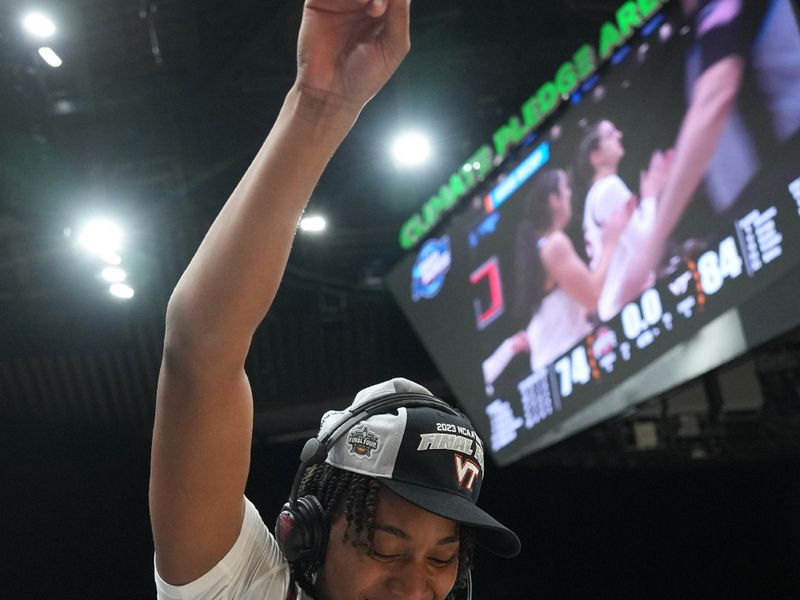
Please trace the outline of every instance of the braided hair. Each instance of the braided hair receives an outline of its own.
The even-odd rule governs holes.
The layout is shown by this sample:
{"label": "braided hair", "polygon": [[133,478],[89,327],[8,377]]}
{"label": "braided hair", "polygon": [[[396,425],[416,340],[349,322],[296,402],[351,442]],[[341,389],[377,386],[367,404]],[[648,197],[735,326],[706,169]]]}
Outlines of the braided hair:
{"label": "braided hair", "polygon": [[[325,463],[308,467],[299,486],[299,495],[315,495],[320,502],[325,512],[326,519],[330,523],[336,516],[343,515],[347,522],[342,542],[350,542],[353,547],[360,548],[368,552],[372,550],[374,534],[374,524],[378,492],[381,483],[375,478],[341,469]],[[451,594],[467,586],[469,571],[473,564],[474,542],[471,530],[467,527],[459,526],[460,539],[457,578]],[[322,564],[322,557],[311,560],[290,562],[291,576],[305,592],[313,596],[314,592],[314,580]]]}

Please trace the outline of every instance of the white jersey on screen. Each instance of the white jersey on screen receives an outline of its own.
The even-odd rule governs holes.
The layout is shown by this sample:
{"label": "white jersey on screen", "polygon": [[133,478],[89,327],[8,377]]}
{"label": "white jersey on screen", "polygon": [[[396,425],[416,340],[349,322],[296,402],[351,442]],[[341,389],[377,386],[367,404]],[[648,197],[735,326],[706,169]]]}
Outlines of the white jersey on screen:
{"label": "white jersey on screen", "polygon": [[[656,202],[654,198],[645,198],[640,202],[623,232],[613,256],[598,304],[598,317],[605,322],[613,317],[622,309],[620,294],[625,274],[630,260],[641,247],[654,224],[656,209]],[[583,231],[590,268],[595,271],[604,251],[602,231],[604,225],[615,211],[623,207],[634,195],[618,175],[609,175],[594,182],[587,195],[583,220]]]}
{"label": "white jersey on screen", "polygon": [[[591,331],[585,307],[567,294],[563,289],[556,287],[545,296],[527,328],[527,332],[531,353],[531,369],[535,371],[545,367],[570,349]],[[547,242],[548,238],[541,238],[538,243],[540,251]]]}

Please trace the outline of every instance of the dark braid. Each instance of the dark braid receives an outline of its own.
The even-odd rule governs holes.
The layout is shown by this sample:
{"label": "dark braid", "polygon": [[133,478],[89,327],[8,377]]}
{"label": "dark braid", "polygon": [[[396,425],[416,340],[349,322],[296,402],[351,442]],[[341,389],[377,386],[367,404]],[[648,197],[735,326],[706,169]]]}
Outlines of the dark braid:
{"label": "dark braid", "polygon": [[453,598],[455,593],[465,588],[468,584],[469,572],[474,565],[474,550],[475,544],[473,532],[471,528],[463,526],[459,526],[459,538],[460,536],[458,570],[455,584],[451,593],[448,597]]}
{"label": "dark braid", "polygon": [[[303,477],[298,492],[299,496],[313,495],[318,498],[325,512],[325,516],[328,523],[338,516],[343,515],[347,522],[342,542],[350,540],[353,546],[368,551],[372,550],[374,535],[374,522],[380,485],[377,479],[337,468],[325,463],[308,468]],[[458,571],[453,591],[459,590],[466,586],[468,570],[472,566],[474,545],[471,529],[463,526],[459,528],[460,539]],[[308,595],[314,595],[314,579],[322,564],[322,557],[316,560],[306,561],[294,561],[290,563],[292,577]]]}
{"label": "dark braid", "polygon": [[[352,545],[370,551],[372,547],[372,539],[374,535],[374,523],[375,507],[377,503],[377,493],[380,485],[375,479],[365,476],[358,476],[353,478],[351,486],[353,491],[347,498],[344,515],[347,521],[347,525],[344,536],[343,541],[351,540]],[[351,526],[354,534],[350,536]]]}

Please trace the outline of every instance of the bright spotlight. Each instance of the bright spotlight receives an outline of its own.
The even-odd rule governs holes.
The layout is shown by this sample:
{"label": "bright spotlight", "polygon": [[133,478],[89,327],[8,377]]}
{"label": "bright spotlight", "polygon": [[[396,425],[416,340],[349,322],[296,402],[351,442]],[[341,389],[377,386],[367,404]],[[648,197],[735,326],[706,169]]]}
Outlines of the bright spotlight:
{"label": "bright spotlight", "polygon": [[23,18],[23,28],[31,35],[42,39],[51,37],[55,32],[55,25],[51,19],[42,13],[30,13]]}
{"label": "bright spotlight", "polygon": [[47,47],[43,47],[38,50],[39,54],[44,61],[50,66],[54,68],[60,67],[64,63],[61,59],[51,48]]}
{"label": "bright spotlight", "polygon": [[323,216],[309,216],[301,219],[300,228],[302,231],[316,233],[324,231],[328,225]]}
{"label": "bright spotlight", "polygon": [[404,167],[418,166],[424,162],[430,157],[431,151],[430,143],[427,137],[419,133],[413,132],[404,134],[396,139],[392,147],[392,154],[397,165]]}
{"label": "bright spotlight", "polygon": [[121,283],[114,283],[109,288],[109,292],[114,296],[118,298],[125,299],[131,299],[134,295],[134,290],[129,286],[125,284]]}
{"label": "bright spotlight", "polygon": [[122,269],[118,267],[107,267],[102,270],[101,276],[104,280],[110,283],[120,283],[125,280],[127,276],[126,272]]}
{"label": "bright spotlight", "polygon": [[121,256],[119,254],[112,252],[104,252],[99,254],[99,258],[103,261],[111,265],[117,266],[121,264],[122,260]]}
{"label": "bright spotlight", "polygon": [[[78,237],[79,244],[88,251],[93,253],[99,256],[111,264],[119,264],[115,261],[118,257],[117,251],[121,244],[123,233],[120,227],[115,223],[111,221],[102,219],[98,219],[88,223],[81,232]],[[107,257],[113,260],[107,260]]]}

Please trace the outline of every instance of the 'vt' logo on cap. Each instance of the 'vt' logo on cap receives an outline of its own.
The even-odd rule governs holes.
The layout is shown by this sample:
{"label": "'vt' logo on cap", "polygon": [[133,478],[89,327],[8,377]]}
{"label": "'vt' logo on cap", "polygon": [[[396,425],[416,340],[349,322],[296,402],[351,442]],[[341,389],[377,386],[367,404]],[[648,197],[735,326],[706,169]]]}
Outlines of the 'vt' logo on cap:
{"label": "'vt' logo on cap", "polygon": [[477,476],[480,477],[480,466],[468,458],[463,457],[459,453],[454,453],[457,478],[460,486],[470,492],[471,492]]}

